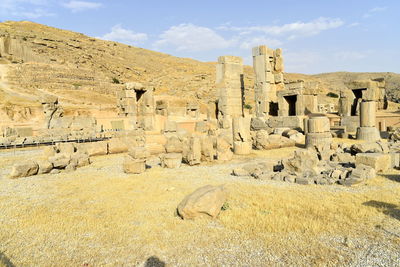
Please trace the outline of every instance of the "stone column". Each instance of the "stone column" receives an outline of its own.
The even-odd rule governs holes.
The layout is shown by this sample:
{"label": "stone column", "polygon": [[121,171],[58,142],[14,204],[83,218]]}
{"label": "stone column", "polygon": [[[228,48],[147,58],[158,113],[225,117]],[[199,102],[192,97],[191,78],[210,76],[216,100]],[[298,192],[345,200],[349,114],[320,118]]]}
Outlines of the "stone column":
{"label": "stone column", "polygon": [[364,101],[360,103],[360,126],[357,130],[357,139],[362,140],[364,140],[372,142],[379,140],[380,140],[380,134],[377,128],[376,127],[376,102],[374,101]]}
{"label": "stone column", "polygon": [[256,116],[260,118],[265,118],[269,116],[270,102],[277,103],[277,97],[276,93],[279,88],[284,88],[283,69],[284,69],[282,53],[281,49],[273,50],[264,45],[260,46],[254,47],[252,51],[253,57],[253,67],[255,75],[255,82],[254,86],[255,90]]}
{"label": "stone column", "polygon": [[310,117],[307,121],[307,127],[306,140],[305,144],[306,148],[314,148],[321,152],[330,150],[330,147],[332,143],[332,135],[330,131],[330,123],[329,119],[325,116],[317,116],[315,117]]}
{"label": "stone column", "polygon": [[154,130],[155,124],[155,108],[154,91],[154,87],[147,87],[144,92],[140,101],[139,99],[139,112],[138,116],[139,118],[139,122],[143,129],[149,131]]}
{"label": "stone column", "polygon": [[241,57],[227,56],[222,56],[218,58],[216,74],[216,85],[218,93],[218,103],[219,119],[222,119],[222,117],[227,116],[236,117],[243,116],[243,106],[244,98],[243,93],[244,89],[243,74],[243,63]]}

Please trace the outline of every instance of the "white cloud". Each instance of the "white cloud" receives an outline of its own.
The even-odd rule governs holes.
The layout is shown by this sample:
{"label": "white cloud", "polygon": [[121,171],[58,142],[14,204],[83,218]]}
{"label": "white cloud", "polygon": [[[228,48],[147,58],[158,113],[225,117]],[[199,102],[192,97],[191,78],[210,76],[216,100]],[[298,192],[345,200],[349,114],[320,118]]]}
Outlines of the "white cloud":
{"label": "white cloud", "polygon": [[337,59],[341,61],[351,61],[360,60],[365,58],[369,55],[368,54],[367,52],[351,51],[341,51],[334,54],[335,59]]}
{"label": "white cloud", "polygon": [[194,52],[203,51],[207,51],[215,49],[221,49],[229,47],[233,45],[234,41],[225,39],[210,28],[198,26],[191,24],[181,24],[179,25],[170,27],[170,28],[162,33],[159,37],[160,39],[153,44],[154,47],[157,48],[168,46],[174,47],[178,51],[189,51]]}
{"label": "white cloud", "polygon": [[137,33],[131,30],[125,29],[120,25],[114,25],[116,26],[112,27],[111,32],[108,33],[101,37],[97,37],[100,39],[115,41],[128,44],[135,44],[146,41],[148,39],[148,35],[144,33]]}
{"label": "white cloud", "polygon": [[87,10],[96,9],[100,8],[104,5],[101,3],[96,2],[78,1],[71,1],[67,3],[63,3],[62,6],[70,10],[75,13]]}
{"label": "white cloud", "polygon": [[349,24],[348,27],[356,27],[361,25],[359,22],[356,22]]}
{"label": "white cloud", "polygon": [[363,18],[368,18],[372,16],[373,16],[374,13],[382,12],[387,10],[387,7],[375,7],[371,9],[366,12],[363,16]]}
{"label": "white cloud", "polygon": [[276,47],[282,45],[282,42],[276,39],[271,39],[263,37],[252,37],[254,38],[245,39],[245,40],[241,42],[240,47],[242,49],[251,49],[254,47],[261,45],[266,45],[270,47]]}
{"label": "white cloud", "polygon": [[35,9],[28,11],[16,11],[11,13],[13,16],[18,17],[23,17],[29,19],[36,19],[42,17],[48,17],[55,16],[55,14],[47,11],[43,9],[39,8],[35,8]]}
{"label": "white cloud", "polygon": [[269,26],[271,25],[261,26],[237,27],[224,26],[217,28],[223,30],[227,30],[240,32],[241,35],[246,34],[250,34],[258,32],[261,32],[268,35],[277,36],[287,36],[288,39],[293,39],[302,36],[309,36],[316,35],[323,31],[340,27],[344,25],[344,21],[339,18],[329,18],[321,17],[309,22],[304,22],[300,21],[276,26],[277,25]]}
{"label": "white cloud", "polygon": [[0,0],[0,14],[7,17],[14,17],[30,19],[35,19],[41,17],[46,17],[55,15],[47,10],[47,8],[51,3],[47,0]]}

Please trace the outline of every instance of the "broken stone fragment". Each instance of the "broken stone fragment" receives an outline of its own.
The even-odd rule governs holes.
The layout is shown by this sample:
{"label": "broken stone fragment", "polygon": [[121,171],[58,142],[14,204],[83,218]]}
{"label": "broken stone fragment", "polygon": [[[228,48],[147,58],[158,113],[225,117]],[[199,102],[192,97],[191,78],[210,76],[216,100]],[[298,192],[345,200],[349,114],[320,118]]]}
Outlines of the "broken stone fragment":
{"label": "broken stone fragment", "polygon": [[186,219],[194,219],[198,217],[204,216],[209,217],[216,218],[220,212],[222,207],[226,200],[226,192],[222,186],[214,186],[209,185],[199,188],[184,198],[177,208],[178,213],[181,218]]}
{"label": "broken stone fragment", "polygon": [[24,177],[32,176],[37,174],[39,169],[39,165],[35,162],[31,160],[26,160],[28,161],[21,162],[14,165],[13,166],[11,171],[9,175],[9,178],[14,179]]}

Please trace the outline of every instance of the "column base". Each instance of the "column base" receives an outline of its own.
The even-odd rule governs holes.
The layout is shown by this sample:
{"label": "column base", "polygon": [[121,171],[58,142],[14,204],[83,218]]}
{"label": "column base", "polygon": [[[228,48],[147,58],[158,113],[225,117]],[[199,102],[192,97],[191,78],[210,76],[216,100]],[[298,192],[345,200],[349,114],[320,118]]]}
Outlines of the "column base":
{"label": "column base", "polygon": [[358,127],[357,130],[356,136],[358,140],[363,140],[371,142],[373,142],[377,141],[381,139],[380,134],[377,128],[375,127]]}

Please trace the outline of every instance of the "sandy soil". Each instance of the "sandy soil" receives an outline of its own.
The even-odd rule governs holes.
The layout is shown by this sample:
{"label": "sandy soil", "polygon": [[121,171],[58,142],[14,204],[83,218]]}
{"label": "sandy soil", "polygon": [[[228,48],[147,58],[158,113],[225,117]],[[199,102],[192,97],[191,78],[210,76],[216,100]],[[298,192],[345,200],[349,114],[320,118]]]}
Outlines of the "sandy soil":
{"label": "sandy soil", "polygon": [[[237,157],[233,162],[205,165],[169,170],[156,167],[141,175],[127,175],[122,172],[123,154],[93,158],[93,164],[73,172],[54,175],[43,175],[15,180],[5,178],[13,162],[29,157],[40,157],[41,150],[0,151],[0,266],[92,266],[187,266],[394,266],[400,266],[400,171],[393,170],[354,188],[337,185],[330,186],[300,185],[274,181],[265,181],[231,176],[230,172],[234,166],[268,158],[282,158],[292,154],[294,147],[276,150],[258,152],[250,157]],[[197,188],[208,184],[215,185],[224,184],[229,192],[226,210],[215,220],[202,219],[193,221],[184,221],[176,216],[176,207],[183,197]]]}

